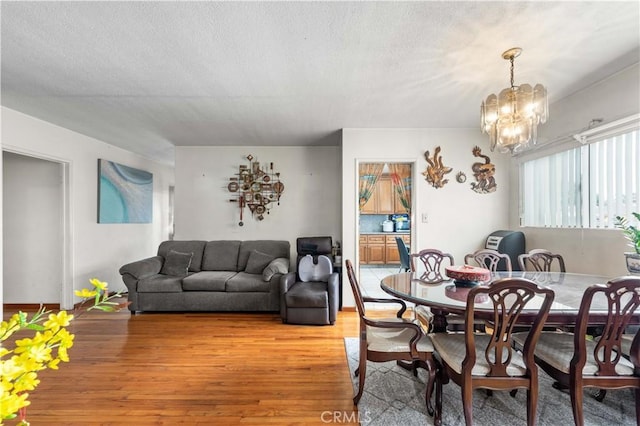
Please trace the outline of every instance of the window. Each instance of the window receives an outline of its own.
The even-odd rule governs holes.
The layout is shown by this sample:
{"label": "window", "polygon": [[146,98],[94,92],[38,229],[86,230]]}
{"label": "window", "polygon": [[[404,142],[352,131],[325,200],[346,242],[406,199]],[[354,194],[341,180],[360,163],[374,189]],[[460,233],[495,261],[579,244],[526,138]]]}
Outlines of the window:
{"label": "window", "polygon": [[625,128],[624,132],[591,132],[590,136],[576,135],[585,145],[580,146],[532,160],[523,162],[520,167],[521,181],[521,225],[526,226],[608,228],[613,227],[615,215],[630,217],[632,212],[640,212],[640,133],[636,120],[633,131]]}

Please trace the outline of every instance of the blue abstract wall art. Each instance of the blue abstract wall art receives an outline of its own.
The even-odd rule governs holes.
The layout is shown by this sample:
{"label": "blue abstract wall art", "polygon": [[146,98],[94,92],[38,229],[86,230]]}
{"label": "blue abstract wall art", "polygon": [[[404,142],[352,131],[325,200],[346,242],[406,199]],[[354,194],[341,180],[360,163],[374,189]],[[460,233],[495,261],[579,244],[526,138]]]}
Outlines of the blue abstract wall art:
{"label": "blue abstract wall art", "polygon": [[126,166],[108,160],[98,159],[99,183],[98,223],[152,223],[153,178],[152,173]]}

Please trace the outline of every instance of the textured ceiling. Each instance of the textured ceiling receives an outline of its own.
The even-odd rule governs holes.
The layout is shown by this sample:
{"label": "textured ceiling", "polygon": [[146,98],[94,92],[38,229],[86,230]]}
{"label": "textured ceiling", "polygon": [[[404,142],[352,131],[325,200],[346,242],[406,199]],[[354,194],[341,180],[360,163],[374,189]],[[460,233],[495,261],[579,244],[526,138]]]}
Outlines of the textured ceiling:
{"label": "textured ceiling", "polygon": [[547,85],[551,103],[640,60],[640,2],[178,2],[1,2],[2,105],[170,164],[173,160],[174,146],[235,145],[337,145],[339,129],[349,127],[380,128],[476,127],[479,122],[479,104],[484,97],[509,86],[509,63],[501,58],[501,52],[516,45],[525,49],[515,64],[515,82]]}

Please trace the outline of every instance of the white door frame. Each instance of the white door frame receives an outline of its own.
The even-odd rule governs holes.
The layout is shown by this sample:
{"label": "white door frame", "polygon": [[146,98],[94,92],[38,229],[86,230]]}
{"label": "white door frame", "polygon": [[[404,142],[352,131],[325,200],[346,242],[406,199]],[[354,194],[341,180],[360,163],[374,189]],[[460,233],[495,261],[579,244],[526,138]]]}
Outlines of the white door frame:
{"label": "white door frame", "polygon": [[72,163],[68,160],[44,154],[6,145],[2,145],[2,150],[7,152],[48,161],[60,164],[62,168],[62,192],[63,196],[61,218],[62,236],[61,246],[62,262],[62,272],[60,294],[60,309],[67,310],[73,309],[74,305],[74,299],[73,292],[74,288],[73,275],[73,255],[72,236],[73,232],[72,223],[72,210],[71,206],[72,200],[71,186],[72,168]]}
{"label": "white door frame", "polygon": [[[416,241],[417,231],[417,221],[415,215],[417,200],[417,195],[415,191],[418,176],[417,167],[418,160],[416,158],[398,159],[379,159],[356,158],[355,179],[355,193],[357,197],[359,193],[359,167],[361,163],[396,163],[411,164],[412,168],[411,177],[412,177],[411,188],[411,210],[410,219],[411,223],[410,236],[410,244],[409,248],[410,252]],[[355,209],[355,225],[354,223],[355,236],[354,240],[356,244],[355,255],[354,257],[355,261],[354,266],[356,278],[359,279],[360,264],[359,259],[360,245],[359,241],[360,229],[360,213],[359,202],[356,202]]]}

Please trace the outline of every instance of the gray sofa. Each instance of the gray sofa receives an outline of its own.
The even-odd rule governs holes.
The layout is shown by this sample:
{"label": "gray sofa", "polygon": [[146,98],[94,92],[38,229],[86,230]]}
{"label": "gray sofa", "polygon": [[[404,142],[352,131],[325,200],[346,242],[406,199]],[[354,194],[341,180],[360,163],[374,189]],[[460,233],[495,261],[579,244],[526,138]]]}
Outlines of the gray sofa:
{"label": "gray sofa", "polygon": [[265,240],[242,241],[234,240],[214,241],[165,241],[160,244],[157,255],[122,266],[119,271],[128,290],[129,309],[133,312],[153,311],[280,311],[280,278],[288,272],[290,252],[289,241]]}

